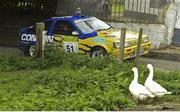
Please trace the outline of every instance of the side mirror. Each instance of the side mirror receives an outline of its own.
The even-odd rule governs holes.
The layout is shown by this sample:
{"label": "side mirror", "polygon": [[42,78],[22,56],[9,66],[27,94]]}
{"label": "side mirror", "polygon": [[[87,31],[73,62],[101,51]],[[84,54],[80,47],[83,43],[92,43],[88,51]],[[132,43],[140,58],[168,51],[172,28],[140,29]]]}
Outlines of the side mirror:
{"label": "side mirror", "polygon": [[78,36],[79,34],[79,32],[75,31],[73,31],[72,34],[74,36]]}

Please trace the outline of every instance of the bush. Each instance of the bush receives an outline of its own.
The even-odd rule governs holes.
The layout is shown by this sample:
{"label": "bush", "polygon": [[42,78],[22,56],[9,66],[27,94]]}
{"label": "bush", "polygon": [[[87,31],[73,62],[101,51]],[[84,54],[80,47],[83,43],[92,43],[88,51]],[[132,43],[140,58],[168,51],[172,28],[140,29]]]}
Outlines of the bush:
{"label": "bush", "polygon": [[[129,92],[128,87],[133,78],[133,73],[131,69],[135,64],[131,62],[127,62],[122,65],[117,60],[112,57],[98,58],[90,58],[89,56],[85,55],[66,53],[61,52],[63,51],[54,50],[54,48],[48,48],[44,58],[19,57],[15,57],[11,56],[6,57],[0,56],[0,69],[1,73],[0,88],[0,110],[64,110],[62,111],[69,110],[128,110],[132,108],[135,104]],[[173,99],[180,100],[180,99],[175,97],[179,97],[180,90],[179,84],[180,78],[178,72],[169,73],[159,72],[155,72],[155,79],[161,84],[165,87],[172,92],[172,96],[166,97],[162,100],[170,101]],[[140,65],[138,68],[139,70],[139,82],[143,84],[148,74],[148,72],[146,68]],[[7,72],[1,72],[3,71],[9,71]]]}
{"label": "bush", "polygon": [[[15,71],[28,71],[37,70],[39,71],[27,72],[17,76],[16,72],[15,73],[16,77],[10,78],[10,79],[6,77],[3,81],[3,86],[0,92],[0,98],[3,98],[2,103],[0,103],[0,109],[3,110],[119,110],[126,109],[130,108],[133,104],[130,99],[125,97],[126,92],[119,90],[125,88],[128,79],[126,76],[126,80],[123,80],[118,76],[121,71],[120,69],[123,69],[116,60],[110,57],[100,58],[91,58],[87,55],[73,54],[55,50],[54,48],[48,48],[44,58],[20,57],[15,57],[11,56],[7,57],[0,57],[0,62],[2,63],[0,66],[0,71]],[[9,88],[11,92],[7,94]],[[5,99],[2,97],[6,97]],[[114,71],[111,70],[114,69]]]}
{"label": "bush", "polygon": [[[43,58],[24,57],[20,56],[0,56],[0,71],[15,71],[20,70],[39,69],[45,69],[53,67],[66,66],[68,66],[72,68],[73,69],[80,69],[80,68],[85,66],[88,68],[101,70],[105,68],[110,64],[108,63],[119,65],[118,61],[115,59],[111,57],[99,58],[90,58],[90,56],[89,55],[85,55],[69,53],[65,53],[61,50],[59,50],[53,47],[48,47],[45,52],[45,57]],[[121,68],[120,65],[119,67]]]}
{"label": "bush", "polygon": [[45,53],[45,57],[43,58],[24,57],[22,56],[0,56],[0,71],[15,71],[20,70],[37,69],[46,69],[50,67],[57,66],[61,65],[64,57],[65,55],[65,53],[61,52],[59,52],[56,50],[50,47],[50,49],[49,47]]}
{"label": "bush", "polygon": [[122,110],[127,109],[133,106],[133,100],[129,99],[130,95],[126,90],[127,82],[129,83],[129,79],[127,76],[125,80],[120,76],[126,77],[122,74],[118,74],[110,75],[106,74],[107,69],[101,71],[99,70],[94,70],[86,68],[87,69],[83,70],[84,68],[77,70],[73,70],[70,68],[52,68],[54,69],[39,71],[33,71],[24,73],[18,78],[18,73],[13,75],[17,75],[13,79],[9,80],[10,77],[5,79],[3,85],[1,82],[0,97],[1,101],[0,106],[0,110]]}

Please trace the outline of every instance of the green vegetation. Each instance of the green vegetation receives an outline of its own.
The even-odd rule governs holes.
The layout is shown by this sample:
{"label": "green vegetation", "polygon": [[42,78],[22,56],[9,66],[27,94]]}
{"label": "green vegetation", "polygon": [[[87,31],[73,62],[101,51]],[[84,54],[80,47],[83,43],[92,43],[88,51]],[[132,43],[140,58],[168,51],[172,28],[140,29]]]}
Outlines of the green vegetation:
{"label": "green vegetation", "polygon": [[124,12],[125,8],[124,10],[124,5],[120,4],[113,4],[112,7],[112,13],[124,13]]}
{"label": "green vegetation", "polygon": [[[122,65],[115,59],[111,57],[107,57],[103,59],[99,58],[93,58],[93,59],[88,56],[73,54],[67,54],[51,49],[47,51],[46,57],[41,59],[24,57],[19,57],[11,56],[7,57],[1,56],[0,59],[0,110],[131,110],[136,105],[130,94],[128,90],[128,86],[133,78],[133,74],[130,69],[135,65],[131,62],[126,62],[126,64]],[[161,101],[171,101],[173,100],[179,102],[180,100],[180,76],[178,72],[162,72],[156,71],[155,79],[173,93],[172,95],[162,98]],[[148,73],[147,69],[143,66],[139,66],[140,78],[139,82],[143,83]]]}

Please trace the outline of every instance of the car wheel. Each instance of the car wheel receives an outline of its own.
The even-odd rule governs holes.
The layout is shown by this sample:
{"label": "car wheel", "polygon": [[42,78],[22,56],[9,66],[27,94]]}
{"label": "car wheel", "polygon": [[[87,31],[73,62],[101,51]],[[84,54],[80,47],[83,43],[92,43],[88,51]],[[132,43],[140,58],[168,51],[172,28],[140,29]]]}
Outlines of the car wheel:
{"label": "car wheel", "polygon": [[103,56],[107,55],[107,53],[105,49],[100,47],[97,47],[93,48],[93,49],[91,53],[91,57],[105,57]]}
{"label": "car wheel", "polygon": [[36,56],[36,46],[34,45],[32,46],[30,46],[29,49],[29,54],[28,52],[29,56],[34,57]]}

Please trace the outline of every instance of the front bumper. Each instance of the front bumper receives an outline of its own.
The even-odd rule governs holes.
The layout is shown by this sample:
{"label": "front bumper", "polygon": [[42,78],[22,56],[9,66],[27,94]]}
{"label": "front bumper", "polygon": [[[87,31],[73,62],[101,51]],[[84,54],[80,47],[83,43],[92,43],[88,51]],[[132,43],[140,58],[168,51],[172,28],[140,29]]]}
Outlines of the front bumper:
{"label": "front bumper", "polygon": [[[124,49],[124,59],[127,59],[136,57],[136,54],[137,46],[130,46],[132,47],[128,47]],[[149,52],[151,48],[151,42],[149,42],[147,43],[141,44],[140,55],[144,55],[148,53],[149,53]],[[120,50],[118,49],[114,49],[113,51],[113,55],[117,57],[121,56],[120,55]]]}
{"label": "front bumper", "polygon": [[36,45],[36,42],[32,42],[24,41],[18,41],[17,44],[16,44],[19,49],[25,52],[27,52],[28,51],[30,46]]}
{"label": "front bumper", "polygon": [[16,44],[19,49],[23,51],[26,51],[28,49],[29,45],[29,43],[27,42],[18,41],[18,43]]}

